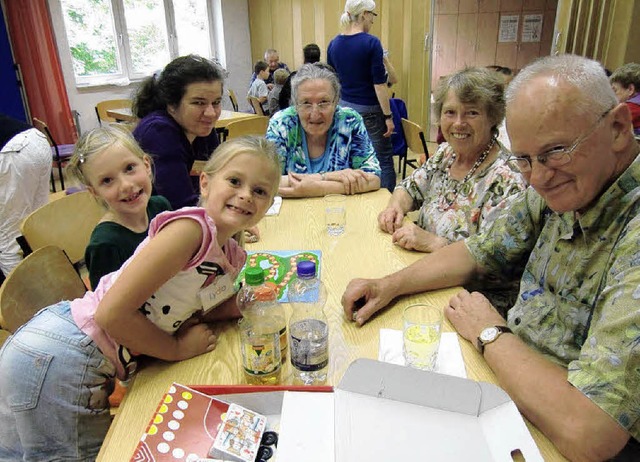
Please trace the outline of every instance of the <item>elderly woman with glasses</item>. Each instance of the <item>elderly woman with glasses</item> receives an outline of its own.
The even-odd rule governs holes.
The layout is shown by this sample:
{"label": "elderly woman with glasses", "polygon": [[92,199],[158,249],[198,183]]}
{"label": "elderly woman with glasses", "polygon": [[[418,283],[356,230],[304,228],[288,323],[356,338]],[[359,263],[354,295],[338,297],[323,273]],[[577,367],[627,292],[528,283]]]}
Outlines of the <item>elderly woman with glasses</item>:
{"label": "elderly woman with glasses", "polygon": [[[491,221],[508,202],[503,200],[526,188],[526,184],[521,174],[513,171],[506,163],[508,152],[497,140],[498,128],[505,114],[504,83],[495,73],[483,68],[466,68],[440,81],[435,93],[434,112],[446,141],[440,145],[432,157],[396,187],[387,207],[378,217],[380,228],[393,236],[393,241],[403,248],[426,252],[432,252],[439,248],[477,233],[483,225]],[[407,212],[418,209],[419,213],[417,225],[403,220]]]}
{"label": "elderly woman with glasses", "polygon": [[380,189],[380,166],[362,119],[355,110],[338,106],[337,102],[340,94],[340,85],[336,75],[326,64],[304,64],[292,80],[292,97],[295,105],[275,114],[270,121],[266,137],[276,144],[282,167],[282,176],[279,192],[283,197],[305,197],[322,196],[330,193],[355,194]]}

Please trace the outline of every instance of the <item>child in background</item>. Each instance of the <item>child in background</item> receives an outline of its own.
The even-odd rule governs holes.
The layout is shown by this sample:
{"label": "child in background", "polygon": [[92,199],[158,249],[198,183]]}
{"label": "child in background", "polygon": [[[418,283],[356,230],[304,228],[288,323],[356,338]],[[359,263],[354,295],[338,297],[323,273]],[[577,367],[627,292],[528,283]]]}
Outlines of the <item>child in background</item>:
{"label": "child in background", "polygon": [[[270,77],[268,65],[265,61],[257,61],[254,67],[256,78],[252,83],[247,96],[252,96],[257,98],[261,105],[265,114],[266,115],[270,115],[266,104],[269,90],[265,81]],[[253,106],[250,106],[251,112],[255,113]]]}
{"label": "child in background", "polygon": [[627,63],[614,71],[610,78],[611,85],[620,103],[626,103],[631,112],[634,132],[636,136],[640,136],[640,64],[636,63]]}
{"label": "child in background", "polygon": [[268,110],[270,116],[274,114],[280,109],[279,104],[279,99],[283,86],[290,74],[286,69],[279,69],[274,72],[274,84],[273,88],[269,91],[268,96]]}
{"label": "child in background", "polygon": [[231,236],[256,224],[268,210],[278,189],[280,177],[280,165],[274,146],[263,138],[241,137],[222,144],[207,163],[200,177],[201,207],[189,207],[160,214],[151,222],[148,237],[121,269],[102,278],[95,291],[71,302],[65,301],[44,309],[18,330],[5,344],[0,354],[0,460],[86,460],[93,459],[98,453],[110,423],[107,399],[115,377],[124,380],[134,370],[135,362],[131,351],[169,361],[186,359],[214,350],[217,338],[206,323],[240,316],[234,297],[232,284],[247,258],[245,253]]}
{"label": "child in background", "polygon": [[151,196],[152,186],[151,158],[145,154],[128,131],[111,126],[106,126],[91,130],[82,136],[78,142],[67,169],[73,175],[106,207],[106,213],[93,231],[85,253],[85,262],[89,271],[89,276],[92,290],[96,288],[101,277],[119,269],[148,234],[149,222],[162,211],[172,210],[168,200],[161,196]]}

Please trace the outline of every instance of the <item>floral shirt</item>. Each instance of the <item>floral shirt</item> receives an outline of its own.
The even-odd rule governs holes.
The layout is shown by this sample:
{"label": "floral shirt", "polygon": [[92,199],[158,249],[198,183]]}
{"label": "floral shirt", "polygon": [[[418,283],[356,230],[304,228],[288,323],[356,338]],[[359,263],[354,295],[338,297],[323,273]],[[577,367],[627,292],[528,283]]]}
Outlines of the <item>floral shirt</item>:
{"label": "floral shirt", "polygon": [[[483,225],[498,216],[507,204],[506,198],[513,198],[515,194],[526,189],[526,183],[521,174],[513,172],[505,163],[506,155],[502,149],[494,162],[463,183],[449,177],[447,170],[454,151],[448,143],[441,143],[435,154],[395,188],[405,190],[413,200],[413,209],[420,209],[418,223],[420,227],[452,242],[468,237],[478,232]],[[455,188],[456,186],[459,193],[455,194]]]}
{"label": "floral shirt", "polygon": [[[334,115],[332,124],[327,133],[327,141],[324,156],[329,156],[322,162],[327,167],[322,171],[337,171],[345,169],[358,169],[380,176],[381,172],[378,160],[366,130],[362,117],[353,109],[337,106]],[[303,146],[303,135],[304,131],[294,105],[277,113],[271,118],[267,131],[266,138],[275,143],[282,167],[282,175],[289,172],[304,173],[314,173],[309,157]]]}
{"label": "floral shirt", "polygon": [[640,440],[640,155],[587,212],[579,216],[573,212],[558,214],[550,210],[542,198],[531,188],[517,198],[508,210],[483,232],[467,239],[465,243],[475,260],[488,271],[515,274],[523,271],[518,299],[508,314],[508,326],[530,346],[554,362],[568,368],[568,381],[628,430],[634,439]]}

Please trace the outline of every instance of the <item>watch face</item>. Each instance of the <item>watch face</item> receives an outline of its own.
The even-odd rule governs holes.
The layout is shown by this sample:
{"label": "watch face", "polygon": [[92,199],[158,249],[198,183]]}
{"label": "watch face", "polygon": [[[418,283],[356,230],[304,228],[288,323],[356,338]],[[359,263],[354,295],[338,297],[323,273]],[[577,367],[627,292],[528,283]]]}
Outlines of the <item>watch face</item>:
{"label": "watch face", "polygon": [[498,329],[495,327],[489,327],[484,329],[481,333],[479,337],[483,342],[490,342],[494,340],[499,333]]}

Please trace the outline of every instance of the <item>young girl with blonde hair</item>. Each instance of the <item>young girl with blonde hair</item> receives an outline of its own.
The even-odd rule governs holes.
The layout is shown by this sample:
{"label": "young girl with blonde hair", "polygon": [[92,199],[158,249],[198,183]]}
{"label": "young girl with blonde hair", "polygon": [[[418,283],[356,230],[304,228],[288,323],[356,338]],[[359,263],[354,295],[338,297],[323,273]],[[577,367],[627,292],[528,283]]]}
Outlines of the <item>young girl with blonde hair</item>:
{"label": "young girl with blonde hair", "polygon": [[121,269],[102,278],[94,292],[88,292],[82,299],[60,302],[41,311],[8,340],[0,353],[0,422],[0,460],[39,459],[86,460],[96,457],[110,423],[107,399],[115,377],[125,381],[135,368],[134,352],[170,361],[186,359],[214,350],[217,338],[207,323],[240,316],[234,297],[232,284],[246,260],[246,253],[231,236],[256,224],[265,214],[272,203],[279,184],[280,165],[273,145],[262,138],[244,136],[222,144],[207,163],[200,177],[201,206],[184,208],[160,214],[151,222],[148,237]]}
{"label": "young girl with blonde hair", "polygon": [[119,269],[122,265],[134,252],[147,235],[150,221],[158,214],[171,209],[168,200],[162,196],[152,196],[152,162],[150,157],[144,153],[128,131],[114,126],[107,126],[94,129],[84,134],[76,144],[75,151],[66,170],[86,187],[106,209],[105,214],[92,233],[84,258],[89,272],[91,287],[95,289],[101,277]]}

